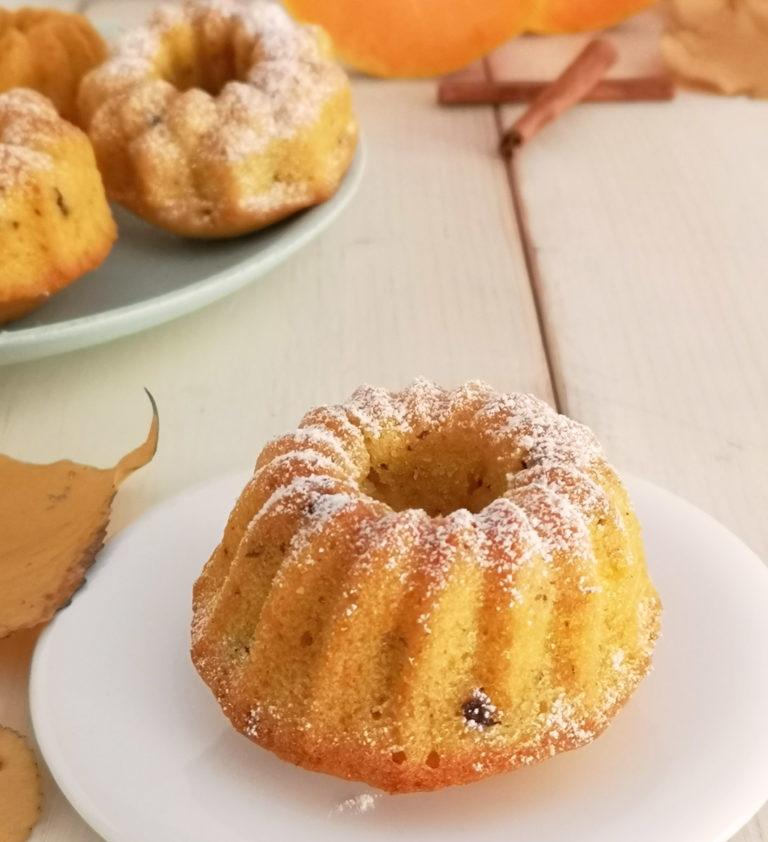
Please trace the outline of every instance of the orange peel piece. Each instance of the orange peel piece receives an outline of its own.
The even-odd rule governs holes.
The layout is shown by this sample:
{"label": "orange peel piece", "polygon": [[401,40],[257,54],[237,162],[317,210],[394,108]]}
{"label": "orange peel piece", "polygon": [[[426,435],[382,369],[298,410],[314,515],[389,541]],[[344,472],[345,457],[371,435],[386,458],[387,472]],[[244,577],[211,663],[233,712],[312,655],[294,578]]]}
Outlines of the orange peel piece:
{"label": "orange peel piece", "polygon": [[45,465],[30,464],[0,455],[0,555],[0,638],[17,630],[35,626],[48,620],[65,604],[82,584],[86,574],[104,543],[112,502],[118,487],[126,477],[149,462],[156,451],[159,429],[157,407],[151,394],[147,392],[152,405],[153,416],[147,439],[110,469],[101,469],[64,460]]}
{"label": "orange peel piece", "polygon": [[9,728],[0,726],[0,839],[4,842],[23,842],[28,839],[40,815],[42,800],[39,772],[34,755],[23,737]]}

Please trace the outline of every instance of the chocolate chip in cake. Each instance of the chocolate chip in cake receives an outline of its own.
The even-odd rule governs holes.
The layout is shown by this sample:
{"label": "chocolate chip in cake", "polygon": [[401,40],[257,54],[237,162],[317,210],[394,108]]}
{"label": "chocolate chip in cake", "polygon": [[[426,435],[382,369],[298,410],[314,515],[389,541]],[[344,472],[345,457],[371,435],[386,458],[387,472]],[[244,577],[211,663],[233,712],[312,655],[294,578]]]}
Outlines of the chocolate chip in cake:
{"label": "chocolate chip in cake", "polygon": [[489,696],[484,692],[483,688],[476,688],[472,693],[471,697],[462,705],[462,713],[468,728],[479,730],[483,730],[498,723],[497,708],[492,703]]}
{"label": "chocolate chip in cake", "polygon": [[70,210],[66,202],[62,193],[58,188],[53,188],[56,196],[56,202],[61,214],[65,217],[69,216]]}

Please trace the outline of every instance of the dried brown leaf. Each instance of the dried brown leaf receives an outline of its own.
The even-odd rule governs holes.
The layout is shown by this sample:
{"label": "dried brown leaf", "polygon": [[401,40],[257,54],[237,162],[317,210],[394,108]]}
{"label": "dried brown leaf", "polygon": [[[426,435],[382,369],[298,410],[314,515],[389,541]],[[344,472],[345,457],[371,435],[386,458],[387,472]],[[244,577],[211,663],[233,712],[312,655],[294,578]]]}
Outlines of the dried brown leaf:
{"label": "dried brown leaf", "polygon": [[18,629],[28,628],[49,620],[58,608],[65,604],[82,583],[88,570],[103,545],[114,496],[120,483],[130,474],[150,461],[157,447],[159,423],[156,405],[148,391],[154,415],[148,435],[143,444],[123,457],[113,468],[100,469],[64,460],[46,465],[28,464],[0,454],[0,638]]}
{"label": "dried brown leaf", "polygon": [[667,63],[674,73],[694,88],[731,95],[744,95],[766,98],[768,94],[768,7],[763,0],[669,0],[665,5],[667,29],[662,41],[662,52]]}
{"label": "dried brown leaf", "polygon": [[34,755],[22,736],[8,728],[0,726],[0,839],[4,842],[24,842],[29,836],[40,815],[42,797],[38,770]]}

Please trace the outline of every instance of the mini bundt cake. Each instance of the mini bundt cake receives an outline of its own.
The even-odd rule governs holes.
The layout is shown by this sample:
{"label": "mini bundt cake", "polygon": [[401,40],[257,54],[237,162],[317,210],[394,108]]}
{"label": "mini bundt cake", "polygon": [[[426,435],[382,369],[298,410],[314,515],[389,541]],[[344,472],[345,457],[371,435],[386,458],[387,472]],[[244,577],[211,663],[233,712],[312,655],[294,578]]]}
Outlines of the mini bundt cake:
{"label": "mini bundt cake", "polygon": [[70,121],[78,122],[77,95],[81,77],[106,58],[107,50],[103,39],[85,17],[52,9],[23,8],[16,11],[0,10],[0,92],[21,86],[34,89],[50,98],[61,116]]}
{"label": "mini bundt cake", "polygon": [[144,218],[171,231],[195,237],[225,237],[252,231],[332,196],[351,161],[357,141],[357,126],[352,112],[350,87],[344,72],[333,62],[330,41],[319,28],[295,24],[278,4],[264,0],[217,0],[157,8],[144,28],[126,34],[115,46],[111,59],[84,78],[80,93],[81,115],[91,137],[110,197]]}
{"label": "mini bundt cake", "polygon": [[0,95],[0,266],[0,324],[16,318],[45,302],[49,296],[100,264],[107,255],[116,237],[116,231],[90,142],[82,131],[60,117],[49,100],[37,92],[27,89],[17,89]]}
{"label": "mini bundt cake", "polygon": [[346,405],[318,408],[306,415],[297,431],[268,444],[229,519],[222,540],[193,588],[192,661],[236,729],[288,761],[394,792],[430,790],[503,772],[588,743],[605,728],[649,669],[662,606],[645,568],[640,530],[627,495],[591,432],[528,394],[499,394],[476,381],[452,392],[418,380],[400,394],[363,386]]}

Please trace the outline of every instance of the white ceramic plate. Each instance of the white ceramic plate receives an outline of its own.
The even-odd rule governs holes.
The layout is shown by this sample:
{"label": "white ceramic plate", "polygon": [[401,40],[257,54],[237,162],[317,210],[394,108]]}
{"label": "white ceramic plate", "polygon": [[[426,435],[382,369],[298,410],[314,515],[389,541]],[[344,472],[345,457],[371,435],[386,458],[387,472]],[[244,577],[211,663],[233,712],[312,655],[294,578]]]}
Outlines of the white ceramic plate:
{"label": "white ceramic plate", "polygon": [[178,237],[146,223],[118,207],[113,208],[120,236],[104,264],[55,295],[44,305],[23,318],[0,327],[0,364],[24,361],[100,343],[142,330],[198,309],[254,281],[284,261],[325,229],[347,205],[358,188],[364,167],[365,153],[361,142],[351,165],[335,195],[326,202],[248,236],[221,241],[197,241]]}
{"label": "white ceramic plate", "polygon": [[378,797],[370,812],[335,811],[336,806],[368,788],[287,765],[233,731],[189,661],[188,636],[191,585],[221,534],[226,517],[246,477],[223,478],[176,497],[144,516],[107,547],[86,586],[40,638],[33,664],[30,697],[35,730],[42,751],[60,787],[86,821],[109,842],[249,842],[268,839],[367,842],[371,840],[521,842],[725,842],[768,798],[768,570],[742,543],[704,513],[659,488],[637,479],[628,482],[643,526],[650,570],[665,603],[664,626],[652,673],[605,735],[589,746],[536,766],[467,786],[429,794]]}

